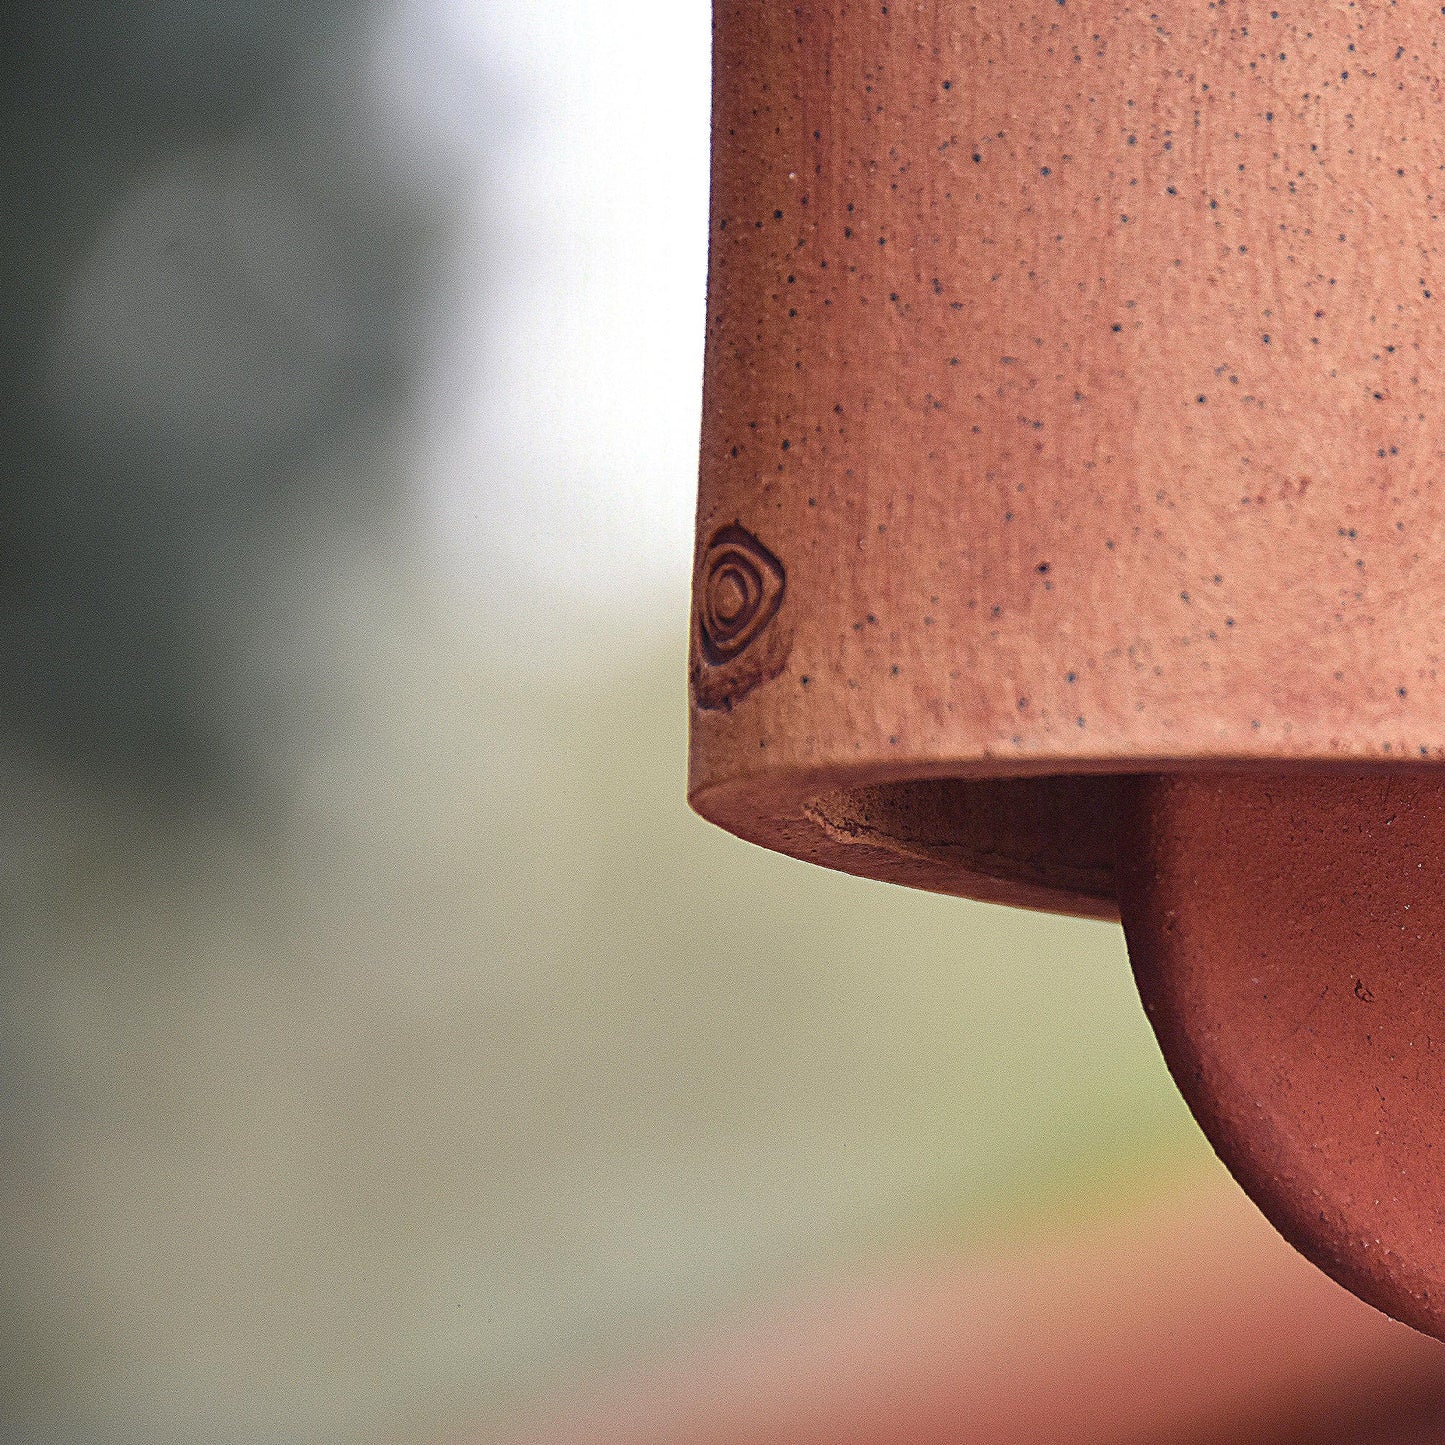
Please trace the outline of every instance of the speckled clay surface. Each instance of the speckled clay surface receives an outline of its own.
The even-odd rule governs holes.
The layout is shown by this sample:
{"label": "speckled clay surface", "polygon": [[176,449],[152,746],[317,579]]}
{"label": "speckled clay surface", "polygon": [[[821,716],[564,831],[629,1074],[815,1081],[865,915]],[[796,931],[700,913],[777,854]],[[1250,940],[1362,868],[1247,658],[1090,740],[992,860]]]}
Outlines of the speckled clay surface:
{"label": "speckled clay surface", "polygon": [[1128,788],[1121,842],[1121,904],[1140,993],[1177,1082],[1222,1159],[1283,1234],[1335,1278],[1387,1313],[1436,1335],[1445,1334],[1445,983],[1445,889],[1445,781],[1398,769],[1364,776],[1176,777],[1140,780]]}
{"label": "speckled clay surface", "polygon": [[1342,1282],[1399,1318],[1445,1334],[1445,1178],[1435,1157],[1445,1080],[1445,985],[1436,940],[1445,937],[1445,785],[1431,781],[1445,745],[1445,552],[1444,223],[1445,7],[1417,2],[1088,4],[1081,0],[786,5],[718,0],[712,249],[693,646],[692,800],[701,813],[744,837],[836,868],[1004,902],[1125,918],[1141,992],[1180,1085],[1225,1160],[1285,1235]]}
{"label": "speckled clay surface", "polygon": [[[1445,742],[1439,618],[1445,617],[1445,506],[1439,493],[1445,420],[1436,358],[1445,353],[1443,14],[1436,4],[1057,3],[719,3],[716,7],[714,197],[693,675],[692,797],[700,812],[748,838],[834,867],[974,896],[1112,916],[1113,784],[1087,775],[1250,762],[1438,760]],[[1066,783],[1011,778],[1083,773]]]}

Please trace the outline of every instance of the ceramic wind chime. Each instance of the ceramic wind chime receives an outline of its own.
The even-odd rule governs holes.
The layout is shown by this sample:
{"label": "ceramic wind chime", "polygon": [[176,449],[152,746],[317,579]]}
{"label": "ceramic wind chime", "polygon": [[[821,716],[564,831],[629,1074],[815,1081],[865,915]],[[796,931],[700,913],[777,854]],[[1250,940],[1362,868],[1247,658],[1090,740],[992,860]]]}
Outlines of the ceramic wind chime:
{"label": "ceramic wind chime", "polygon": [[747,839],[833,868],[967,897],[1124,921],[1142,997],[1179,1086],[1235,1177],[1290,1240],[1342,1283],[1396,1317],[1445,1336],[1445,332],[1445,10],[1418,0],[1318,3],[879,0],[716,0],[710,291],[692,658],[691,800],[703,815]]}

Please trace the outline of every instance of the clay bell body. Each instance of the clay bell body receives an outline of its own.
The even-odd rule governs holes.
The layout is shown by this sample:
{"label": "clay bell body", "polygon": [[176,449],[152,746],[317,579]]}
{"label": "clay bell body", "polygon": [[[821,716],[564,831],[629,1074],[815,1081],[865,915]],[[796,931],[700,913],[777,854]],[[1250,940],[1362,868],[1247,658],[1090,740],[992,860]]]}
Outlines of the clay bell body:
{"label": "clay bell body", "polygon": [[[692,664],[691,800],[702,814],[746,839],[835,868],[970,897],[1108,918],[1119,917],[1118,843],[1189,872],[1190,858],[1153,845],[1180,816],[1141,801],[1139,777],[1375,770],[1428,789],[1445,745],[1445,692],[1439,681],[1445,609],[1445,258],[1445,168],[1439,150],[1445,12],[1425,3],[1104,5],[1072,0],[785,5],[719,0],[715,7],[714,194]],[[1133,878],[1141,939],[1178,890]],[[1195,848],[1247,850],[1224,808],[1207,834],[1184,827]],[[1210,1124],[1210,1108],[1190,1100],[1256,1199],[1268,1194]],[[1366,1045],[1343,1024],[1338,1048],[1358,1062]],[[1295,1240],[1352,1283],[1326,1247]],[[1410,1316],[1411,1296],[1372,1296]],[[1248,1072],[1221,1068],[1219,1090]]]}
{"label": "clay bell body", "polygon": [[[714,190],[693,671],[692,799],[701,813],[746,837],[836,867],[952,892],[1106,916],[1113,913],[1110,774],[1221,764],[1436,761],[1445,742],[1439,618],[1445,617],[1445,411],[1435,359],[1445,354],[1445,172],[1437,155],[1445,20],[1437,5],[1116,7],[1069,3],[784,6],[723,0],[716,7]],[[729,641],[708,609],[750,554],[749,623]]]}

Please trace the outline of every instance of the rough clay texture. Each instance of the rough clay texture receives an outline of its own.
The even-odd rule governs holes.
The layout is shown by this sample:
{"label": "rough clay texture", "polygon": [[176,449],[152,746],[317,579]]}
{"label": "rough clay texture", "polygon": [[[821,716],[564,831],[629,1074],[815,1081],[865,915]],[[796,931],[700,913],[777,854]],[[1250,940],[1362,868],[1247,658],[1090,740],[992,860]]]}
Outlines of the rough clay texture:
{"label": "rough clay texture", "polygon": [[1445,1139],[1440,1126],[1445,1087],[1445,894],[1439,882],[1445,851],[1445,783],[1423,769],[1381,770],[1365,775],[1179,776],[1138,780],[1127,786],[1120,840],[1121,906],[1140,994],[1179,1087],[1224,1162],[1282,1234],[1338,1281],[1387,1313],[1432,1334],[1445,1337]]}
{"label": "rough clay texture", "polygon": [[[1117,788],[1107,774],[1249,763],[1438,761],[1445,740],[1439,620],[1445,613],[1442,390],[1435,360],[1445,352],[1440,75],[1445,72],[1445,14],[1436,3],[1155,0],[1147,5],[1021,0],[998,4],[717,1],[711,277],[693,659],[692,797],[700,812],[747,838],[829,865],[951,892],[1110,916]],[[1068,783],[1006,780],[1082,773]]]}

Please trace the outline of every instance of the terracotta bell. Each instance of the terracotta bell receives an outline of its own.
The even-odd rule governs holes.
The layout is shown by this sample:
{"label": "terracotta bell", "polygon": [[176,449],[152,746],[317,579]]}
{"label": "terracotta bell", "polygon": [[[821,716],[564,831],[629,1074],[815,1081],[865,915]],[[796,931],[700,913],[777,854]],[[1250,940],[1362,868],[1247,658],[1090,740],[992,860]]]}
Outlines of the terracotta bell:
{"label": "terracotta bell", "polygon": [[1178,1083],[1226,1164],[1284,1234],[1338,1280],[1398,1318],[1445,1335],[1445,663],[1445,149],[1445,10],[1421,0],[1124,5],[1068,0],[771,3],[716,0],[710,287],[692,657],[691,800],[702,815],[753,842],[848,872],[996,902],[1124,921],[1142,995]]}

